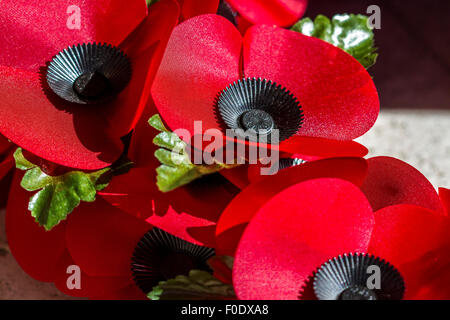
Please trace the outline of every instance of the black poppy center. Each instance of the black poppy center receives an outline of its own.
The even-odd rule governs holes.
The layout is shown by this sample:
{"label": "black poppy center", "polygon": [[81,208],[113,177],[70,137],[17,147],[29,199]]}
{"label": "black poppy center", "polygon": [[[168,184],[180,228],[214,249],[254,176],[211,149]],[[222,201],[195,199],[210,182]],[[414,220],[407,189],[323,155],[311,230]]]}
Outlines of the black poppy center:
{"label": "black poppy center", "polygon": [[169,254],[162,258],[161,267],[161,273],[166,280],[174,278],[179,275],[188,275],[190,271],[194,269],[196,265],[196,262],[194,257],[190,255],[184,253],[180,253],[174,252]]}
{"label": "black poppy center", "polygon": [[153,287],[161,281],[172,279],[180,275],[188,275],[191,270],[198,270],[211,271],[206,261],[215,254],[214,249],[197,245],[186,241],[172,235],[158,228],[154,228],[146,234],[145,234],[136,247],[133,253],[131,264],[133,278],[137,286],[146,294],[152,291]]}
{"label": "black poppy center", "polygon": [[96,99],[104,96],[112,89],[110,81],[102,74],[96,70],[92,72],[88,72],[78,77],[75,81],[73,87],[75,91],[81,98],[90,99]]}
{"label": "black poppy center", "polygon": [[110,45],[105,44],[89,43],[68,47],[56,55],[51,62],[47,71],[47,80],[48,84],[55,94],[67,101],[79,104],[95,104],[102,103],[112,98],[121,92],[128,84],[131,78],[132,69],[131,63],[127,57],[120,49]]}
{"label": "black poppy center", "polygon": [[287,139],[296,134],[301,127],[304,119],[302,108],[296,97],[285,88],[269,80],[258,78],[246,78],[232,83],[219,94],[216,105],[220,118],[221,124],[227,129],[232,129],[239,136],[243,135],[246,139],[259,141],[263,137],[265,142],[276,143]]}
{"label": "black poppy center", "polygon": [[404,294],[405,288],[404,280],[398,270],[389,263],[384,260],[369,254],[346,254],[329,260],[318,269],[313,282],[314,291],[318,299],[323,300],[401,300]]}
{"label": "black poppy center", "polygon": [[252,130],[261,135],[266,135],[270,133],[274,127],[274,121],[270,114],[262,110],[255,109],[246,111],[242,114],[241,119],[241,124],[244,130]]}
{"label": "black poppy center", "polygon": [[358,285],[353,285],[346,289],[340,294],[339,299],[340,300],[377,300],[377,296],[373,290],[371,290],[364,286]]}

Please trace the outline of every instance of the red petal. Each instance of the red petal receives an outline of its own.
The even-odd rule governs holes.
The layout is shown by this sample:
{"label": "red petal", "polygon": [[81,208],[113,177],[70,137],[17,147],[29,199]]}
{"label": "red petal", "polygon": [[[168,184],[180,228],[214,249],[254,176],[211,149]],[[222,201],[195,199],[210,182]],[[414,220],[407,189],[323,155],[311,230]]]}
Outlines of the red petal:
{"label": "red petal", "polygon": [[214,113],[214,102],[219,92],[232,82],[240,78],[239,68],[242,43],[241,36],[236,28],[224,18],[216,15],[203,15],[188,20],[176,27],[169,41],[166,52],[152,87],[152,95],[159,112],[164,120],[172,130],[183,128],[193,133],[194,121],[201,120],[203,129],[219,128]]}
{"label": "red petal", "polygon": [[397,205],[384,208],[375,213],[375,225],[371,240],[369,249],[371,253],[380,257],[390,262],[395,266],[399,266],[404,263],[410,262],[423,256],[428,252],[438,248],[448,241],[449,221],[447,217],[440,216],[434,212],[424,208],[410,205]]}
{"label": "red petal", "polygon": [[264,204],[281,191],[297,183],[313,179],[329,177],[343,179],[351,182],[357,185],[361,185],[365,178],[367,170],[367,165],[365,160],[361,158],[343,158],[339,159],[328,159],[310,162],[302,165],[283,170],[274,176],[270,176],[258,182],[252,184],[235,197],[222,214],[217,225],[216,234],[216,249],[219,255],[234,255],[237,244],[244,228],[242,225],[247,224]]}
{"label": "red petal", "polygon": [[400,204],[408,204],[415,205],[430,209],[440,213],[444,212],[443,211],[442,205],[436,191],[429,181],[416,169],[403,161],[389,157],[376,157],[368,160],[369,167],[367,178],[362,187],[362,190],[366,195],[373,208],[374,211],[393,205]]}
{"label": "red petal", "polygon": [[0,136],[0,154],[4,153],[5,152],[10,148],[11,148],[12,144],[10,143],[8,139],[1,135]]}
{"label": "red petal", "polygon": [[29,198],[33,195],[21,188],[20,184],[23,174],[16,172],[9,197],[6,214],[6,233],[10,249],[12,254],[23,270],[36,280],[50,282],[54,281],[55,277],[56,266],[66,249],[65,235],[66,229],[66,222],[64,221],[50,231],[47,231],[36,222],[27,209]]}
{"label": "red petal", "polygon": [[[31,3],[27,0],[3,0],[0,9],[0,23],[2,30],[0,37],[0,66],[10,66],[36,72],[49,61],[60,51],[69,46],[89,42],[105,42],[117,46],[145,17],[147,13],[146,0],[130,0],[126,1],[106,0],[87,1],[83,0],[60,1],[42,0]],[[80,29],[74,29],[74,19],[78,7],[80,16]]]}
{"label": "red petal", "polygon": [[127,53],[133,63],[133,76],[125,91],[114,101],[114,107],[111,107],[113,111],[108,120],[111,128],[116,136],[123,136],[132,130],[136,125],[141,116],[148,101],[153,80],[158,69],[168,41],[171,33],[177,23],[179,8],[177,3],[173,0],[164,0],[153,4],[150,9],[147,17],[141,25],[121,44],[121,48]]}
{"label": "red petal", "polygon": [[244,40],[244,72],[246,77],[262,77],[273,81],[287,88],[299,100],[304,112],[305,120],[303,125],[298,134],[304,136],[319,137],[340,140],[351,140],[362,135],[372,127],[379,113],[379,101],[377,92],[371,77],[360,63],[342,50],[321,40],[279,28],[260,25],[252,27],[247,33]]}
{"label": "red petal", "polygon": [[145,222],[123,212],[116,208],[111,206],[101,198],[92,203],[84,203],[72,213],[68,221],[67,226],[66,237],[67,247],[73,259],[81,268],[85,273],[91,276],[114,277],[131,276],[130,266],[132,253],[135,247],[144,234],[152,227]]}
{"label": "red petal", "polygon": [[443,188],[439,188],[439,195],[442,203],[445,209],[447,216],[450,216],[450,189]]}
{"label": "red petal", "polygon": [[65,294],[76,297],[90,297],[108,294],[113,291],[119,290],[129,285],[133,280],[129,277],[92,277],[80,270],[80,288],[69,288],[68,283],[73,284],[71,276],[75,275],[73,270],[67,269],[71,266],[77,266],[71,257],[67,249],[65,253],[61,258],[56,269],[55,282],[56,287]]}
{"label": "red petal", "polygon": [[106,115],[110,106],[98,106],[94,108],[86,108],[82,106],[69,106],[59,101],[50,101],[42,89],[40,74],[27,72],[0,66],[0,91],[2,95],[2,101],[0,105],[0,131],[12,141],[30,152],[49,161],[65,166],[86,169],[98,169],[110,165],[121,154],[122,144],[119,138],[114,139],[106,134],[107,126]]}
{"label": "red petal", "polygon": [[121,289],[109,292],[105,292],[102,294],[95,296],[91,296],[90,298],[94,300],[148,300],[148,299],[145,294],[141,291],[139,289],[135,284],[131,284],[126,287]]}
{"label": "red petal", "polygon": [[14,159],[11,153],[7,157],[0,162],[0,181],[8,174],[15,165]]}
{"label": "red petal", "polygon": [[450,283],[450,245],[448,244],[440,248],[427,253],[419,259],[413,261],[407,264],[401,266],[402,274],[407,280],[407,289],[405,299],[425,300],[450,300],[450,287],[447,285],[442,285]]}
{"label": "red petal", "polygon": [[227,2],[231,5],[243,16],[255,24],[259,24],[276,25],[286,27],[291,26],[301,18],[306,10],[308,0],[248,0],[244,1],[238,0],[228,0]]}
{"label": "red petal", "polygon": [[193,17],[205,14],[214,14],[217,12],[219,4],[219,0],[178,0],[182,9],[181,12],[182,19],[185,20],[189,19]]}
{"label": "red petal", "polygon": [[[207,227],[214,226],[223,210],[235,195],[238,190],[222,179],[211,176],[199,181],[195,181],[186,186],[167,193],[160,192],[156,187],[155,174],[155,166],[144,168],[137,168],[124,175],[116,177],[105,190],[100,193],[102,197],[113,205],[170,233],[185,240],[202,245],[214,245],[214,230]],[[205,227],[208,232],[204,233]]]}
{"label": "red petal", "polygon": [[249,224],[243,235],[236,253],[233,271],[233,283],[239,299],[297,299],[300,291],[308,278],[321,264],[338,255],[350,252],[363,252],[367,250],[373,223],[373,213],[368,202],[360,190],[354,185],[346,181],[335,179],[318,179],[301,183],[282,191],[263,206]]}
{"label": "red petal", "polygon": [[310,137],[294,136],[289,139],[281,143],[279,149],[284,152],[298,155],[300,158],[305,159],[309,157],[319,158],[350,157],[363,157],[367,155],[368,151],[366,147],[354,141],[343,141],[320,138]]}
{"label": "red petal", "polygon": [[248,170],[253,166],[246,165],[242,165],[235,168],[224,170],[220,172],[222,175],[237,187],[241,189],[243,189],[247,187],[250,183],[248,176]]}
{"label": "red petal", "polygon": [[449,279],[448,267],[450,266],[450,243],[448,237],[450,226],[448,218],[440,216],[434,212],[424,208],[408,205],[396,205],[379,210],[375,214],[375,225],[369,247],[369,252],[384,259],[394,265],[400,272],[405,280],[406,292],[405,299],[437,298],[442,294],[449,298],[449,291],[447,287],[442,285],[445,281],[445,276]]}

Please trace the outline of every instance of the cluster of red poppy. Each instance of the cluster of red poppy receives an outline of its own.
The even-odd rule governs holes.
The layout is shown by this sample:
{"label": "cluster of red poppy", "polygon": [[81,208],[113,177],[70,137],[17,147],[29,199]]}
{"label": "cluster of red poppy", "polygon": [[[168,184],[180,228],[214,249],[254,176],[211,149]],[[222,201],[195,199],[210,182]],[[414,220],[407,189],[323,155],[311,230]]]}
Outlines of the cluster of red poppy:
{"label": "cluster of red poppy", "polygon": [[[362,135],[372,127],[379,113],[378,93],[370,75],[356,59],[329,43],[281,28],[294,24],[306,10],[306,0],[228,0],[226,4],[217,0],[161,0],[148,7],[145,0],[75,0],[70,2],[80,8],[82,23],[79,29],[67,28],[66,2],[48,0],[30,3],[26,0],[2,0],[0,19],[3,31],[0,35],[0,133],[8,138],[0,138],[0,180],[13,168],[13,144],[50,163],[75,170],[96,170],[112,165],[124,152],[123,137],[132,132],[126,155],[135,165],[126,173],[114,177],[93,203],[83,203],[49,232],[42,228],[28,210],[29,193],[20,186],[23,173],[15,171],[6,211],[6,232],[11,251],[22,268],[35,279],[53,283],[67,295],[97,299],[143,299],[160,282],[195,269],[209,270],[206,261],[214,255],[235,257],[232,272],[219,279],[233,286],[237,299],[262,299],[361,298],[450,299],[450,264],[450,190],[441,189],[439,194],[421,173],[402,161],[387,157],[364,159],[368,149],[352,140]],[[204,128],[222,129],[215,107],[216,98],[225,88],[247,78],[264,79],[281,85],[302,103],[302,124],[293,135],[280,143],[279,148],[288,167],[271,176],[260,176],[259,165],[244,165],[205,177],[167,193],[158,190],[155,170],[160,164],[154,155],[157,148],[151,141],[158,133],[146,121],[157,112],[171,130],[182,128],[192,131],[194,121],[201,120]],[[99,75],[75,59],[91,50],[76,45],[89,43],[96,50],[108,50],[95,44],[105,43],[121,50],[132,63],[132,74],[124,89],[100,103],[92,103],[91,98],[104,89],[79,82],[84,70],[98,82]],[[369,291],[347,266],[367,266],[368,262],[382,268],[381,288]],[[80,267],[81,286],[74,288],[67,285],[68,266]],[[346,280],[338,285],[329,280],[330,272]],[[82,104],[73,104],[74,94],[82,98]],[[117,84],[127,76],[117,73]],[[55,83],[62,70],[68,74]],[[308,161],[294,167],[295,159]],[[70,87],[64,86],[64,81],[73,81]]]}

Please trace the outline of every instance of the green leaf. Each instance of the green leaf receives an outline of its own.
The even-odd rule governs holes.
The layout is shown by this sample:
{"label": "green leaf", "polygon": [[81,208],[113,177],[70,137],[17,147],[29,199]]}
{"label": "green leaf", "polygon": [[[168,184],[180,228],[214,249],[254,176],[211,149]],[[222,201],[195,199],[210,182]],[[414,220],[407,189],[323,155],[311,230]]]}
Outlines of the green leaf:
{"label": "green leaf", "polygon": [[181,275],[169,280],[160,282],[158,286],[154,287],[152,291],[148,294],[148,298],[152,300],[212,300],[235,299],[235,294],[232,286],[223,283],[207,272],[198,270],[191,270],[188,276]]}
{"label": "green leaf", "polygon": [[31,197],[28,207],[36,221],[47,230],[50,230],[57,225],[63,220],[79,205],[81,201],[90,202],[95,201],[97,191],[106,187],[110,179],[112,170],[107,168],[91,173],[86,173],[79,171],[71,171],[59,176],[50,176],[45,173],[37,166],[28,161],[23,155],[22,151],[19,147],[14,154],[16,162],[16,167],[26,171],[21,182],[21,186],[28,191],[39,191]]}
{"label": "green leaf", "polygon": [[23,156],[22,150],[23,149],[19,148],[14,152],[14,156],[13,154],[15,160],[16,168],[22,170],[27,170],[35,167],[37,165],[35,165],[30,162]]}
{"label": "green leaf", "polygon": [[159,115],[153,115],[148,122],[153,128],[161,132],[154,138],[153,143],[161,148],[155,151],[155,157],[160,161],[161,165],[156,169],[157,175],[157,185],[160,191],[164,192],[168,192],[187,184],[205,175],[212,174],[224,169],[235,167],[235,165],[228,165],[220,163],[215,163],[211,165],[194,165],[190,160],[189,154],[186,151],[187,144],[174,133],[169,131],[164,125]]}
{"label": "green leaf", "polygon": [[331,21],[326,16],[318,15],[313,22],[310,18],[303,18],[293,26],[291,30],[299,32],[303,34],[321,39],[330,43],[342,49],[354,57],[367,69],[376,63],[377,55],[374,40],[374,34],[368,23],[368,17],[363,15],[345,14],[334,15]]}

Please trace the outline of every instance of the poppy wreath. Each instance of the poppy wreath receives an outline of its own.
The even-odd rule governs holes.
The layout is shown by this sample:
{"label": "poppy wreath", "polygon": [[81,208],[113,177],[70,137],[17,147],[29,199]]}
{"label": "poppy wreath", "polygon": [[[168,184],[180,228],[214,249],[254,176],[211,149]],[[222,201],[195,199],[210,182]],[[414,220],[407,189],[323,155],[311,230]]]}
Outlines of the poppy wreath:
{"label": "poppy wreath", "polygon": [[[123,2],[113,0],[45,1],[34,3],[4,0],[0,7],[0,21],[5,30],[0,36],[0,85],[0,186],[8,197],[6,209],[6,233],[10,250],[21,268],[35,280],[53,283],[65,295],[95,299],[322,299],[327,300],[450,299],[450,290],[441,284],[450,281],[450,242],[449,235],[450,190],[441,187],[438,192],[420,172],[403,161],[389,157],[366,158],[369,149],[354,141],[374,125],[380,109],[378,94],[368,70],[376,61],[377,52],[367,16],[346,14],[333,17],[304,18],[307,0],[208,0],[135,0]],[[208,149],[211,128],[223,135],[220,142],[261,148],[278,155],[269,171],[263,155],[253,164],[246,155],[227,164],[216,159],[226,148]],[[255,131],[251,139],[228,136],[230,132]],[[214,163],[194,162],[197,153],[211,157]],[[200,146],[195,143],[198,136],[205,137]],[[370,278],[369,269],[381,277]],[[200,120],[202,127],[198,132],[196,122]]]}

